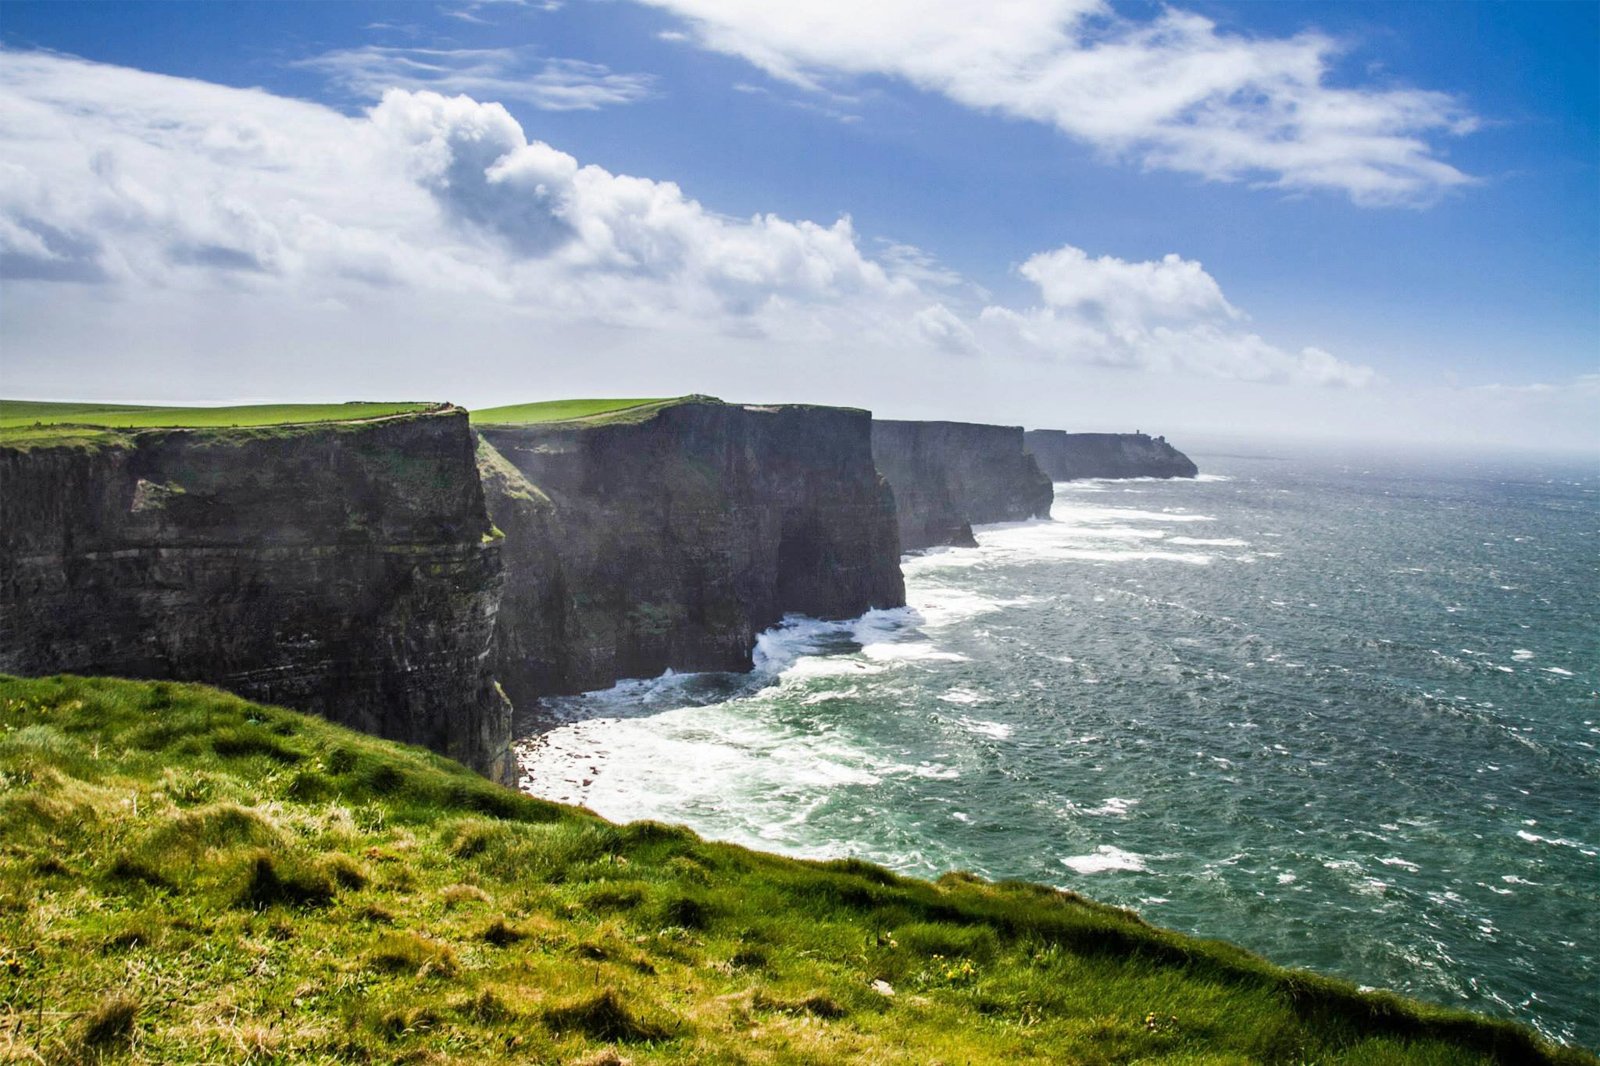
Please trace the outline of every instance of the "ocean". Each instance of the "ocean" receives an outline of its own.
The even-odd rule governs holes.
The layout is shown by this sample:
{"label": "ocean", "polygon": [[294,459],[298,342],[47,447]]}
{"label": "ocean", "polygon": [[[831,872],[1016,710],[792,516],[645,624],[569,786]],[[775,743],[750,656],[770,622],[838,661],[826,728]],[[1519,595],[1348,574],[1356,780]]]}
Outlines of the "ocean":
{"label": "ocean", "polygon": [[548,703],[524,724],[519,750],[527,790],[620,820],[649,818],[686,824],[707,836],[802,857],[859,856],[917,876],[957,869],[1048,883],[1136,910],[1154,923],[1243,945],[1277,962],[1527,1022],[1553,1038],[1600,1047],[1600,474],[1594,463],[1199,455],[1201,479],[1058,483],[1052,519],[979,528],[977,549],[948,549],[906,559],[909,606],[838,624],[794,617],[759,638],[754,673],[669,675]]}

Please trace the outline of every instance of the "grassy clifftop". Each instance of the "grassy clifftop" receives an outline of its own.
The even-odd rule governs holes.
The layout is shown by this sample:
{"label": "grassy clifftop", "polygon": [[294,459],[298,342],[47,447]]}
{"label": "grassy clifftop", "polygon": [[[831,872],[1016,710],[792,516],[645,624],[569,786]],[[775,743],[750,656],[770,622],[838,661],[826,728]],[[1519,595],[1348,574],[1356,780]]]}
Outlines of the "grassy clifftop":
{"label": "grassy clifftop", "polygon": [[471,414],[472,424],[482,426],[510,427],[552,423],[575,422],[587,424],[640,421],[653,417],[663,409],[687,402],[721,402],[712,397],[697,394],[679,397],[662,398],[576,399],[547,401],[474,410]]}
{"label": "grassy clifftop", "polygon": [[124,1055],[141,1062],[257,1061],[1079,1063],[1148,1062],[1317,1064],[1595,1062],[1584,1053],[1549,1048],[1524,1029],[1276,968],[1235,948],[1158,930],[1127,913],[1045,888],[950,875],[936,883],[901,878],[863,862],[805,863],[703,841],[683,829],[650,823],[622,826],[493,786],[443,759],[199,686],[74,678],[0,679],[0,1057],[59,1063]]}
{"label": "grassy clifftop", "polygon": [[178,407],[44,402],[0,399],[0,444],[27,447],[48,444],[113,442],[121,431],[164,428],[219,429],[285,427],[361,421],[443,409],[441,404],[353,402],[334,404],[267,404],[218,407]]}

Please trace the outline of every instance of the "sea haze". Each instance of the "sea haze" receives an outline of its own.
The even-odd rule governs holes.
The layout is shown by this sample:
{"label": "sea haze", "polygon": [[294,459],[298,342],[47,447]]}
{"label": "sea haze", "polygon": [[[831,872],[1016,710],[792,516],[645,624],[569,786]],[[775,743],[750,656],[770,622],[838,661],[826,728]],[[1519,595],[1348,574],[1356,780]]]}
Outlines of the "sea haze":
{"label": "sea haze", "polygon": [[1557,1038],[1600,1046],[1593,994],[1600,977],[1600,700],[1600,476],[1590,467],[1200,456],[1201,480],[1058,483],[1053,520],[980,528],[978,549],[948,549],[906,561],[909,607],[839,624],[797,618],[760,638],[753,675],[673,675],[550,703],[522,726],[524,788],[616,818],[683,822],[709,836],[802,856],[858,855],[921,876],[956,868],[1053,884],[1136,909],[1162,925],[1238,942],[1279,962],[1522,1020]]}

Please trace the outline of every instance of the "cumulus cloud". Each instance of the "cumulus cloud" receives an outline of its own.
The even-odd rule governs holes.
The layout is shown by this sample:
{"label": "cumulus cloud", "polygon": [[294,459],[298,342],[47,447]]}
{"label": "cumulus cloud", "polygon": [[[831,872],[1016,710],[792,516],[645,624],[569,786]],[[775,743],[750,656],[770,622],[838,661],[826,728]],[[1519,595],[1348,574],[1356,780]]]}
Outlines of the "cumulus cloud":
{"label": "cumulus cloud", "polygon": [[410,48],[369,45],[364,47],[335,50],[292,64],[297,67],[318,72],[359,98],[376,99],[391,87],[523,102],[545,111],[591,110],[636,102],[651,96],[654,79],[649,74],[615,73],[603,65],[572,59],[537,57],[524,48],[465,49]]}
{"label": "cumulus cloud", "polygon": [[1208,18],[1168,7],[1146,21],[1122,16],[1105,0],[890,0],[865,4],[842,0],[773,5],[730,0],[641,0],[682,16],[694,42],[711,50],[741,57],[778,79],[817,91],[865,74],[895,77],[969,107],[1050,125],[1112,157],[1220,181],[1249,181],[1287,189],[1337,191],[1364,205],[1421,204],[1472,179],[1445,161],[1428,138],[1472,131],[1477,120],[1447,94],[1408,88],[1343,88],[1331,83],[1341,44],[1313,31],[1285,38],[1254,38],[1222,31]]}
{"label": "cumulus cloud", "polygon": [[1110,256],[1092,257],[1071,245],[1031,257],[1018,269],[1040,289],[1041,305],[1021,310],[989,305],[979,319],[991,334],[1015,339],[1033,349],[1053,356],[1166,373],[1177,372],[1248,381],[1287,382],[1325,386],[1362,387],[1377,379],[1374,369],[1343,362],[1324,350],[1308,347],[1295,354],[1277,347],[1244,328],[1245,316],[1227,301],[1218,282],[1198,263],[1170,254],[1157,261],[1131,262]]}
{"label": "cumulus cloud", "polygon": [[1109,255],[1092,259],[1081,249],[1067,245],[1060,249],[1036,255],[1024,263],[1019,272],[1038,286],[1044,301],[1053,307],[1092,311],[1113,324],[1134,324],[1146,320],[1190,320],[1200,318],[1237,318],[1241,315],[1224,299],[1220,286],[1199,264],[1170,253],[1158,261],[1128,262]]}
{"label": "cumulus cloud", "polygon": [[1020,268],[1041,294],[1037,307],[987,306],[983,292],[917,248],[879,240],[870,254],[848,216],[824,223],[763,214],[734,219],[706,208],[673,183],[614,173],[530,136],[503,106],[458,95],[391,89],[367,112],[351,117],[315,104],[36,52],[7,52],[0,68],[0,261],[9,307],[35,322],[44,311],[108,294],[200,318],[219,306],[219,294],[287,310],[283,330],[389,294],[406,316],[508,321],[545,331],[601,328],[638,331],[646,347],[692,348],[705,337],[804,346],[816,351],[894,353],[894,359],[1105,366],[1258,381],[1359,386],[1373,375],[1317,349],[1283,351],[1244,329],[1244,317],[1200,264],[1175,256],[1135,263],[1069,246],[1036,255]]}

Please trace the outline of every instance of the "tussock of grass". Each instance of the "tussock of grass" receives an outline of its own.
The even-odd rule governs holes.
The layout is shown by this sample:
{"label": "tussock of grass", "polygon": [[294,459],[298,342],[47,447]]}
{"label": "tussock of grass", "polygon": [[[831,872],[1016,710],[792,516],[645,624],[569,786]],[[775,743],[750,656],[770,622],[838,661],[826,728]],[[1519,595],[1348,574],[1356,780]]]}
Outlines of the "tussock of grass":
{"label": "tussock of grass", "polygon": [[557,1033],[575,1031],[593,1040],[609,1042],[641,1042],[666,1040],[673,1034],[673,1028],[636,1014],[626,1006],[621,996],[614,989],[607,988],[596,995],[545,1010],[544,1023]]}
{"label": "tussock of grass", "polygon": [[828,995],[815,993],[794,999],[779,998],[758,990],[752,997],[751,1004],[754,1010],[798,1014],[806,1014],[825,1019],[834,1020],[845,1017],[848,1011]]}
{"label": "tussock of grass", "polygon": [[79,1040],[84,1047],[95,1050],[103,1050],[120,1045],[126,1045],[131,1042],[140,1005],[139,1001],[133,996],[121,992],[108,995],[87,1012],[82,1020]]}
{"label": "tussock of grass", "polygon": [[0,679],[0,1057],[60,1063],[115,1055],[134,1062],[606,1062],[663,1063],[1114,1063],[1454,1064],[1595,1063],[1585,1052],[1550,1047],[1524,1028],[1277,968],[1236,948],[1167,933],[1126,912],[1043,887],[953,874],[931,884],[858,862],[804,863],[703,841],[683,828],[646,822],[624,827],[496,787],[444,759],[198,686],[71,678]]}
{"label": "tussock of grass", "polygon": [[445,978],[452,977],[458,972],[459,966],[454,952],[448,945],[433,939],[412,933],[395,933],[384,936],[369,957],[370,965],[377,969],[392,973],[411,973],[418,977],[436,976]]}
{"label": "tussock of grass", "polygon": [[325,907],[332,902],[336,894],[335,882],[322,871],[262,849],[252,855],[246,863],[246,871],[237,900],[239,906],[260,910],[279,905],[295,907]]}

